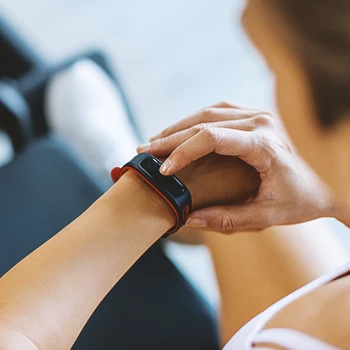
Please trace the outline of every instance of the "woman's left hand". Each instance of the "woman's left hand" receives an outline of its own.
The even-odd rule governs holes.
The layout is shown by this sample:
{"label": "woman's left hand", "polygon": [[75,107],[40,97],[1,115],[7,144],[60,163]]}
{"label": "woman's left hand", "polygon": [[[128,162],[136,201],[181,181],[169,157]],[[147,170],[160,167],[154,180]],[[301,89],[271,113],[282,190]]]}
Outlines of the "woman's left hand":
{"label": "woman's left hand", "polygon": [[[238,205],[234,203],[224,206],[213,199],[214,206],[192,213],[189,218],[187,226],[200,228],[227,233],[248,230],[259,230],[272,226],[299,223],[326,216],[336,216],[334,210],[334,199],[332,193],[296,152],[279,118],[271,113],[258,109],[241,107],[223,103],[202,110],[196,114],[181,121],[151,140],[150,144],[139,147],[138,151],[151,153],[156,156],[169,156],[161,169],[164,175],[171,175],[185,168],[192,163],[211,153],[240,158],[255,169],[260,174],[261,184],[258,194],[252,201]],[[211,178],[211,183],[214,187],[218,183],[228,191],[236,184],[228,178],[222,179],[218,173],[216,178]],[[207,166],[207,171],[211,173],[211,167]]]}

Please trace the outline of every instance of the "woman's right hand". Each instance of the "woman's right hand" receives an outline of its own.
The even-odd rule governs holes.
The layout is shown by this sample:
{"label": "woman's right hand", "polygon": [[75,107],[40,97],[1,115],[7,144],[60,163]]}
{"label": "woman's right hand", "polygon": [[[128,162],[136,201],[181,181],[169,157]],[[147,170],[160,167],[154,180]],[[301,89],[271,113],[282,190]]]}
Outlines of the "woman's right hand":
{"label": "woman's right hand", "polygon": [[[258,194],[252,201],[239,205],[212,207],[193,212],[188,219],[187,226],[230,233],[238,231],[253,230],[260,230],[274,225],[295,224],[326,216],[332,216],[334,204],[333,196],[328,188],[299,156],[292,145],[279,118],[266,111],[236,106],[226,103],[222,103],[217,105],[207,108],[167,129],[151,140],[151,144],[139,146],[139,152],[147,152],[157,156],[169,156],[161,169],[164,175],[170,175],[176,173],[194,161],[212,152],[223,155],[237,156],[253,167],[259,172],[262,181]],[[227,181],[226,185],[228,189],[233,185]]]}

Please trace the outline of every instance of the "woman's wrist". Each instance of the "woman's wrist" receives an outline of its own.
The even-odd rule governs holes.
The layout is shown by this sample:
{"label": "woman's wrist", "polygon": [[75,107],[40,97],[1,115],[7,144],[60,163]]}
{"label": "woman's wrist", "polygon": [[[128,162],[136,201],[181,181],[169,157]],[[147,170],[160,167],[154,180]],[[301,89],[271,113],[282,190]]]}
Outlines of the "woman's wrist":
{"label": "woman's wrist", "polygon": [[[77,219],[23,260],[0,279],[1,297],[0,302],[1,326],[21,332],[43,349],[52,348],[59,342],[62,348],[71,348],[77,336],[96,307],[115,284],[146,251],[175,224],[175,216],[168,204],[142,180],[137,175],[130,172],[126,174],[108,191]],[[65,326],[68,319],[69,325]],[[49,316],[55,314],[54,318]]]}
{"label": "woman's wrist", "polygon": [[168,229],[174,226],[176,222],[176,218],[174,213],[167,202],[141,178],[133,172],[129,171],[124,175],[121,178],[100,200],[106,203],[111,210],[119,210],[120,206],[120,193],[119,189],[122,185],[125,193],[126,190],[129,195],[127,199],[123,197],[123,201],[127,200],[134,203],[135,215],[135,220],[137,220],[137,215],[145,215],[151,217],[157,217],[160,222]]}

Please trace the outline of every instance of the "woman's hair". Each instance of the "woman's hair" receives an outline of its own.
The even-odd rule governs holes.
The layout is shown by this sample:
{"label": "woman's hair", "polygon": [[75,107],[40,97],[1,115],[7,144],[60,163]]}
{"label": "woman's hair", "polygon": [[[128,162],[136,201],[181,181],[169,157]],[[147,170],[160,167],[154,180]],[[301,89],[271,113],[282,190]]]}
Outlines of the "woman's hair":
{"label": "woman's hair", "polygon": [[308,76],[312,91],[316,113],[322,125],[326,127],[333,125],[342,118],[346,117],[350,118],[350,0],[267,0],[292,33],[292,48],[300,58]]}

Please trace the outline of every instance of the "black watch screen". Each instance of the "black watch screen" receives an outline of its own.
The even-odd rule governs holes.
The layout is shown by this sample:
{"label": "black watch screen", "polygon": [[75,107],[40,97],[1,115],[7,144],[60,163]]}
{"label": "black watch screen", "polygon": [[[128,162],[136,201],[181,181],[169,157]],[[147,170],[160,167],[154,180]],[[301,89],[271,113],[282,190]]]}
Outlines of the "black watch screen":
{"label": "black watch screen", "polygon": [[178,198],[185,192],[185,188],[180,181],[178,181],[175,177],[162,175],[159,171],[162,163],[155,158],[149,157],[142,161],[140,165],[143,169],[145,171],[158,182],[163,185],[166,190],[174,197]]}

